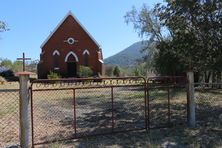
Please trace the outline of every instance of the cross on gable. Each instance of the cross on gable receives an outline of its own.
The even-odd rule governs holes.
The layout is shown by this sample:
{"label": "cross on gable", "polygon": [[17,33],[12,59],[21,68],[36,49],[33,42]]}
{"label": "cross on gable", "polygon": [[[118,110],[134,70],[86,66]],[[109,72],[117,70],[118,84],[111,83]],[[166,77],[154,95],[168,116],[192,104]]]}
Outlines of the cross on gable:
{"label": "cross on gable", "polygon": [[21,58],[17,58],[17,60],[19,60],[23,62],[23,71],[25,71],[25,61],[27,60],[31,60],[31,58],[27,58],[25,57],[25,53],[23,51],[23,57]]}

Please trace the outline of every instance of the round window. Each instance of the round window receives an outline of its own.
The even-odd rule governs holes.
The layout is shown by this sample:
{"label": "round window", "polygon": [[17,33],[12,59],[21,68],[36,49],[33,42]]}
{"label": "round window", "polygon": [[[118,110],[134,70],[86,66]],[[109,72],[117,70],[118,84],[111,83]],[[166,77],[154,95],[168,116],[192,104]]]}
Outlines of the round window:
{"label": "round window", "polygon": [[74,38],[71,38],[71,37],[67,39],[67,42],[70,44],[74,44],[75,42]]}

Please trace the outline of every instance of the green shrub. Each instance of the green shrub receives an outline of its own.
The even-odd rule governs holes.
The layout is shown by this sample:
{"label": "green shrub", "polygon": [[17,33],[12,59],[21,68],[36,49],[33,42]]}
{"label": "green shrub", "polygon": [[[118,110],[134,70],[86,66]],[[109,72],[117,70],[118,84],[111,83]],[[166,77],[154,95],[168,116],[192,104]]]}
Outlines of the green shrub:
{"label": "green shrub", "polygon": [[120,75],[120,68],[117,66],[116,65],[113,71],[113,75],[117,77],[121,76]]}
{"label": "green shrub", "polygon": [[80,66],[78,74],[80,77],[89,77],[93,76],[93,72],[91,68],[89,67],[84,66]]}
{"label": "green shrub", "polygon": [[50,71],[50,72],[47,76],[48,79],[58,79],[62,77],[58,74],[58,73]]}

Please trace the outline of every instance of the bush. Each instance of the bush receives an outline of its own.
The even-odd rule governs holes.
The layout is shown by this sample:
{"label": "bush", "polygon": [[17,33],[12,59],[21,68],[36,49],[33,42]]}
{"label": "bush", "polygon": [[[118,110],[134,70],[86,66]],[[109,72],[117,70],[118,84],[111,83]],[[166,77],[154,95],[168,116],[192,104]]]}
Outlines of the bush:
{"label": "bush", "polygon": [[121,76],[120,75],[120,68],[117,66],[116,65],[113,71],[113,75],[117,77]]}
{"label": "bush", "polygon": [[58,74],[58,73],[50,71],[50,72],[47,76],[48,79],[58,79],[62,77]]}
{"label": "bush", "polygon": [[89,77],[93,76],[93,72],[91,68],[89,67],[84,66],[80,66],[80,68],[78,74],[80,77]]}

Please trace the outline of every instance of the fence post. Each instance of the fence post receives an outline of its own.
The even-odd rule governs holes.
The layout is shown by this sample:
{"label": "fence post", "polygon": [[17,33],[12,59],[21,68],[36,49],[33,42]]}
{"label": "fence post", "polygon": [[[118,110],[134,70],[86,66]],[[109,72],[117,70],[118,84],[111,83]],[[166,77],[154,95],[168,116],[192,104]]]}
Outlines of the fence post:
{"label": "fence post", "polygon": [[29,115],[29,99],[30,101],[29,94],[29,90],[28,85],[30,72],[20,72],[18,73],[17,73],[19,77],[19,98],[20,96],[19,103],[19,111],[20,117],[19,115],[20,121],[20,146],[23,148],[28,148],[29,146],[29,136],[30,132]]}
{"label": "fence post", "polygon": [[193,71],[189,71],[188,73],[187,71],[188,87],[187,93],[188,113],[188,122],[190,127],[195,127],[196,123],[195,106],[194,89],[194,75]]}

